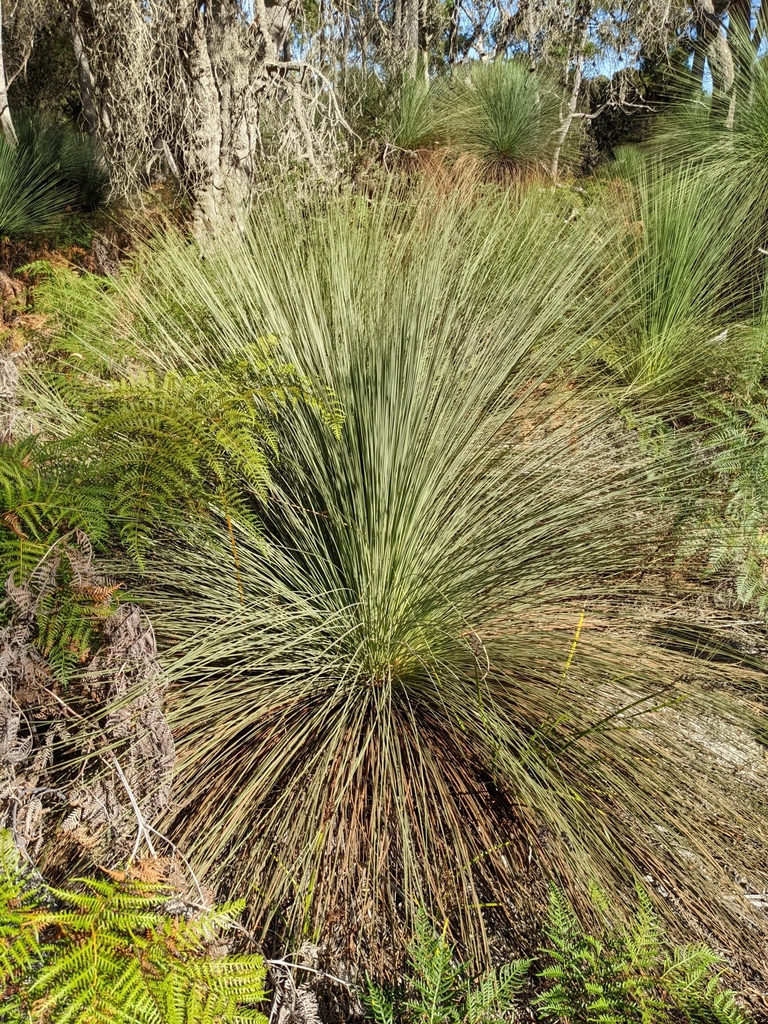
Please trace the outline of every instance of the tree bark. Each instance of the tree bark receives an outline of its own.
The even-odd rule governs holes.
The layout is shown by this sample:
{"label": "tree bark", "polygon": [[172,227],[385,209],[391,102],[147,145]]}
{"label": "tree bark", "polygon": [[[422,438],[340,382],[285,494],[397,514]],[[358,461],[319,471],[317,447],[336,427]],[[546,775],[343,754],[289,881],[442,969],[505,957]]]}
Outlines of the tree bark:
{"label": "tree bark", "polygon": [[6,139],[15,144],[17,140],[8,102],[4,54],[3,47],[3,39],[2,0],[0,0],[0,127]]}
{"label": "tree bark", "polygon": [[419,52],[419,0],[404,0],[404,14],[403,25],[404,29],[403,40],[405,63],[406,70],[410,76],[415,77],[417,69]]}
{"label": "tree bark", "polygon": [[589,5],[582,5],[579,11],[578,21],[579,29],[578,39],[574,42],[575,62],[571,92],[564,111],[561,115],[561,127],[557,137],[550,172],[556,182],[559,171],[559,164],[564,144],[573,121],[576,116],[582,81],[586,46],[588,40],[591,9]]}
{"label": "tree bark", "polygon": [[79,10],[76,4],[69,0],[66,4],[66,17],[69,27],[76,62],[82,115],[88,135],[94,140],[98,140],[101,118],[95,100],[95,91],[96,83],[88,58],[83,26]]}
{"label": "tree bark", "polygon": [[195,1],[183,35],[186,41],[187,71],[191,85],[192,104],[195,116],[195,170],[200,182],[196,198],[196,220],[201,221],[199,228],[210,228],[220,219],[222,202],[224,198],[224,180],[222,155],[223,133],[221,99],[215,77],[206,28],[207,6]]}
{"label": "tree bark", "polygon": [[558,134],[551,166],[551,176],[557,182],[559,171],[559,163],[564,143],[576,114],[583,73],[584,56],[582,47],[578,55],[574,72],[572,88],[564,114],[561,119],[561,128]]}
{"label": "tree bark", "polygon": [[394,7],[394,16],[393,31],[394,51],[392,55],[393,63],[396,69],[411,77],[415,77],[417,69],[419,52],[419,0],[396,0]]}

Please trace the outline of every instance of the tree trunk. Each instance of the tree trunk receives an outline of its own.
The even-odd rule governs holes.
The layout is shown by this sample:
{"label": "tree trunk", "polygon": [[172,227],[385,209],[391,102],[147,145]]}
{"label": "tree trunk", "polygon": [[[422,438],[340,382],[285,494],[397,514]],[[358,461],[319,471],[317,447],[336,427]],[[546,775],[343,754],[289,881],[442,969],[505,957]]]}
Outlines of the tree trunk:
{"label": "tree trunk", "polygon": [[209,228],[217,223],[221,215],[222,202],[224,198],[224,177],[222,163],[223,130],[220,97],[214,73],[206,28],[207,8],[196,2],[184,34],[187,42],[187,70],[191,86],[191,93],[195,118],[195,170],[200,183],[196,198],[196,220],[200,221],[199,228]]}
{"label": "tree trunk", "polygon": [[419,0],[404,0],[404,34],[403,39],[405,63],[406,70],[411,77],[415,77],[417,69],[419,52]]}
{"label": "tree trunk", "polygon": [[415,77],[417,69],[419,53],[419,0],[396,0],[394,11],[393,35],[395,50],[392,55],[394,66],[400,71],[411,77]]}
{"label": "tree trunk", "polygon": [[584,58],[583,47],[579,53],[574,71],[573,82],[570,96],[564,113],[561,119],[561,128],[558,134],[551,166],[551,174],[553,179],[557,181],[559,170],[559,163],[564,143],[576,114],[582,79]]}
{"label": "tree trunk", "polygon": [[83,120],[88,134],[94,141],[98,139],[101,120],[95,99],[95,79],[91,69],[84,37],[84,31],[79,10],[74,2],[66,2],[66,18],[69,26],[77,68],[78,80]]}
{"label": "tree trunk", "polygon": [[558,178],[560,158],[564,144],[573,121],[576,116],[583,75],[585,53],[589,32],[590,6],[586,4],[580,7],[578,20],[579,30],[578,39],[574,41],[575,62],[571,92],[565,110],[561,110],[561,127],[558,133],[550,171],[554,181]]}
{"label": "tree trunk", "polygon": [[3,27],[2,14],[2,0],[0,0],[0,127],[6,139],[15,144],[17,140],[8,102],[7,91],[7,85],[4,56],[2,31]]}
{"label": "tree trunk", "polygon": [[459,22],[460,11],[459,4],[459,0],[453,0],[450,9],[449,36],[448,37],[448,56],[449,64],[452,66],[458,63],[458,44]]}

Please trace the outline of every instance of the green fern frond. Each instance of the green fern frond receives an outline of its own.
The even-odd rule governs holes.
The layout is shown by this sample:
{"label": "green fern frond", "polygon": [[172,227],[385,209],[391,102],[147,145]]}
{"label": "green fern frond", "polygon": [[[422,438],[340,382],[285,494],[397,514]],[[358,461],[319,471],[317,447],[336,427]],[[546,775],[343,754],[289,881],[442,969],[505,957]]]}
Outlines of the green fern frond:
{"label": "green fern frond", "polygon": [[690,1024],[746,1024],[749,1018],[737,1005],[734,993],[720,986],[724,962],[702,943],[673,949],[664,937],[655,914],[650,894],[638,885],[636,912],[627,926],[610,924],[608,902],[600,897],[597,903],[607,923],[596,935],[582,930],[565,895],[552,886],[545,934],[550,948],[542,950],[546,965],[536,973],[546,986],[533,1002],[545,1019],[567,1020],[573,1024],[667,1024],[672,1019]]}
{"label": "green fern frond", "polygon": [[396,1024],[395,1007],[395,999],[381,987],[376,984],[368,976],[363,996],[363,1004],[373,1024]]}
{"label": "green fern frond", "polygon": [[457,960],[455,948],[447,939],[447,922],[438,933],[424,907],[419,907],[415,916],[413,937],[408,946],[409,973],[406,990],[387,990],[376,985],[369,976],[363,995],[363,1002],[374,1024],[497,1024],[511,1018],[531,963],[521,959],[472,979],[468,965]]}
{"label": "green fern frond", "polygon": [[415,935],[408,948],[409,958],[413,969],[412,982],[419,998],[410,1000],[407,1005],[425,1024],[448,1024],[459,1019],[457,1005],[457,984],[463,972],[463,965],[454,964],[454,949],[446,938],[447,921],[441,933],[436,933],[430,920],[423,908],[419,908],[415,921]]}
{"label": "green fern frond", "polygon": [[468,983],[464,1017],[466,1024],[494,1024],[509,1014],[510,1008],[516,1004],[522,992],[531,961],[518,960],[504,965],[497,970],[490,970],[473,983]]}
{"label": "green fern frond", "polygon": [[103,538],[108,530],[106,510],[101,496],[96,490],[82,486],[82,481],[68,476],[65,471],[51,468],[47,454],[32,438],[15,445],[0,446],[0,571],[5,579],[12,571],[17,574],[17,582],[32,570],[53,544],[65,533],[79,529],[95,540]]}
{"label": "green fern frond", "polygon": [[21,1021],[30,1013],[50,1024],[93,1024],[98,1021],[126,1024],[235,1024],[239,1021],[266,1022],[256,1007],[265,1000],[265,966],[262,957],[246,954],[210,958],[207,944],[233,923],[244,904],[237,901],[188,918],[169,916],[164,908],[169,892],[164,886],[135,882],[122,884],[102,879],[79,879],[67,888],[32,887],[25,877],[9,832],[0,832],[0,985],[14,1002]]}
{"label": "green fern frond", "polygon": [[87,474],[90,486],[111,496],[109,512],[124,547],[140,565],[155,536],[168,530],[186,533],[203,525],[222,505],[225,517],[233,512],[240,526],[256,537],[259,532],[258,508],[266,499],[271,479],[270,465],[278,459],[279,439],[276,424],[280,408],[302,401],[315,408],[331,430],[338,433],[339,415],[331,400],[288,367],[270,364],[261,353],[231,365],[182,374],[170,369],[161,373],[152,369],[100,381],[86,375],[77,388],[68,375],[61,389],[68,401],[76,402],[83,414],[78,428],[55,446],[56,457],[74,473]]}

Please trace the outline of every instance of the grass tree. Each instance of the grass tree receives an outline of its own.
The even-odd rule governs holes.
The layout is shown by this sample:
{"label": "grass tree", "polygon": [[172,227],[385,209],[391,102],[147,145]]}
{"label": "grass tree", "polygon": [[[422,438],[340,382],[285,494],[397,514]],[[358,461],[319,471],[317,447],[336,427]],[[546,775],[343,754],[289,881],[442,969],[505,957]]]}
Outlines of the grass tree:
{"label": "grass tree", "polygon": [[81,331],[72,321],[78,348],[119,376],[143,367],[182,376],[227,366],[265,336],[296,373],[330,388],[344,416],[339,437],[323,406],[304,401],[277,415],[277,459],[264,501],[252,495],[261,533],[220,517],[219,535],[154,545],[147,596],[172,684],[169,696],[179,755],[175,811],[164,826],[211,879],[252,892],[252,922],[268,932],[323,939],[331,951],[373,966],[401,949],[419,903],[440,911],[463,946],[484,954],[503,935],[528,935],[548,877],[577,892],[577,879],[592,876],[617,895],[634,873],[649,875],[675,897],[677,912],[735,936],[751,916],[712,852],[735,830],[744,837],[739,870],[753,878],[748,849],[762,849],[761,814],[706,751],[709,736],[695,696],[682,711],[670,664],[640,638],[633,616],[651,549],[663,543],[665,516],[644,460],[593,396],[570,386],[578,355],[612,310],[611,303],[587,302],[611,238],[604,222],[570,221],[561,194],[535,191],[520,200],[500,194],[467,201],[406,200],[394,194],[308,203],[266,201],[245,230],[202,252],[172,236],[155,242]]}
{"label": "grass tree", "polygon": [[[672,115],[663,120],[655,138],[655,146],[668,162],[693,162],[709,181],[717,196],[717,206],[742,227],[744,248],[754,254],[756,248],[766,248],[766,227],[768,220],[768,135],[765,130],[768,119],[768,64],[764,58],[758,59],[750,40],[742,40],[736,43],[739,58],[729,95],[685,95]],[[710,207],[702,211],[702,216],[711,216]]]}
{"label": "grass tree", "polygon": [[433,145],[439,138],[439,126],[434,108],[439,85],[421,75],[393,75],[387,78],[374,71],[366,71],[356,68],[347,68],[339,82],[339,91],[345,117],[357,140],[367,144],[374,141],[398,152],[412,153]]}
{"label": "grass tree", "polygon": [[92,212],[106,201],[108,189],[107,173],[91,142],[65,126],[51,124],[23,113],[15,117],[15,137],[0,136],[0,234],[14,238],[37,234],[50,229],[68,206]]}
{"label": "grass tree", "polygon": [[613,179],[606,197],[620,228],[607,269],[616,306],[616,315],[600,336],[598,355],[631,396],[676,401],[696,388],[729,379],[743,370],[757,354],[759,338],[754,328],[759,311],[763,261],[757,253],[743,250],[741,224],[722,203],[719,187],[693,163],[667,166],[634,150],[623,151],[613,168],[619,175]]}
{"label": "grass tree", "polygon": [[564,138],[558,141],[560,97],[555,84],[542,72],[535,72],[525,60],[516,60],[472,64],[455,73],[450,89],[446,90],[441,102],[443,131],[446,138],[457,151],[474,159],[484,175],[499,180],[549,168],[556,147],[561,148]]}

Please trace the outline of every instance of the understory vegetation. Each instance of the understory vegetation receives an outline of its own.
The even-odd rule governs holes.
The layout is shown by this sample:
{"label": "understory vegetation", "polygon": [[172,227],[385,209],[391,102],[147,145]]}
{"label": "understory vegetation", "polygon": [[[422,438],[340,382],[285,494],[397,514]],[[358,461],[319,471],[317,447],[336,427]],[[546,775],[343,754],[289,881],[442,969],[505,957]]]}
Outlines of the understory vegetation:
{"label": "understory vegetation", "polygon": [[[72,3],[66,16],[78,56],[80,108],[71,118],[29,71],[30,112],[0,110],[0,848],[0,1021],[49,1024],[369,1021],[373,1024],[499,1024],[529,1019],[574,1024],[745,1024],[768,1020],[768,773],[765,724],[768,592],[768,133],[768,65],[736,23],[708,43],[713,91],[698,87],[701,29],[683,55],[671,46],[651,100],[584,105],[588,26],[560,74],[555,50],[509,47],[436,63],[432,50],[373,67],[350,57],[317,75],[262,18],[248,78],[261,134],[229,110],[215,173],[189,140],[207,132],[199,94],[144,151],[114,127],[121,78],[102,84],[110,27]],[[172,80],[201,39],[179,23],[172,56],[156,39],[148,51]],[[245,73],[234,57],[209,71],[235,93]],[[616,118],[595,161],[586,159],[609,107]],[[644,118],[635,138],[615,125],[636,106]],[[168,29],[145,14],[135,38]],[[236,22],[217,25],[235,55]],[[143,97],[161,123],[157,97],[145,82]],[[728,76],[712,54],[729,46]],[[461,17],[449,46],[464,47]]]}

